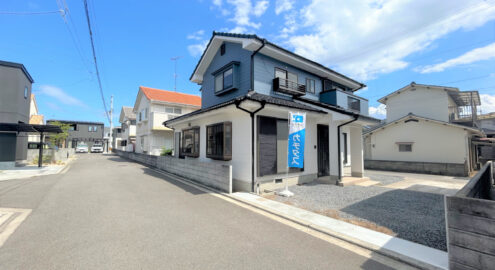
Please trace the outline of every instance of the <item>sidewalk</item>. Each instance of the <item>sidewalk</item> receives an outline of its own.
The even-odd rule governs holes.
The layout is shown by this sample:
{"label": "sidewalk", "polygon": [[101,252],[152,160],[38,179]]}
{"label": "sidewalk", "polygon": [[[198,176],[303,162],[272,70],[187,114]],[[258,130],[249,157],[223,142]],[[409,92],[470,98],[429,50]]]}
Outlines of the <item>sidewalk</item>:
{"label": "sidewalk", "polygon": [[48,175],[60,173],[65,168],[76,158],[71,158],[63,165],[44,165],[41,169],[36,165],[29,165],[22,167],[16,167],[12,169],[6,170],[0,170],[0,181],[29,178],[31,177]]}
{"label": "sidewalk", "polygon": [[282,203],[271,200],[249,193],[238,192],[231,195],[231,197],[284,218],[288,219],[316,230],[374,251],[421,268],[428,269],[448,269],[448,254],[445,252],[375,231],[308,211]]}

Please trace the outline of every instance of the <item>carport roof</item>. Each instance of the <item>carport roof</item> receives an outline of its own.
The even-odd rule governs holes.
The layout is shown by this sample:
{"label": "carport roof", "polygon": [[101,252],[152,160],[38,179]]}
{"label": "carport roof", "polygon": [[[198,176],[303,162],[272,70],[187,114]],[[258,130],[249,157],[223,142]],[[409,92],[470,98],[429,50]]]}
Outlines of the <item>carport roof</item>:
{"label": "carport roof", "polygon": [[49,133],[61,133],[63,132],[59,126],[53,125],[43,125],[31,124],[17,123],[19,124],[13,123],[0,123],[0,132],[27,132],[42,133],[40,132]]}

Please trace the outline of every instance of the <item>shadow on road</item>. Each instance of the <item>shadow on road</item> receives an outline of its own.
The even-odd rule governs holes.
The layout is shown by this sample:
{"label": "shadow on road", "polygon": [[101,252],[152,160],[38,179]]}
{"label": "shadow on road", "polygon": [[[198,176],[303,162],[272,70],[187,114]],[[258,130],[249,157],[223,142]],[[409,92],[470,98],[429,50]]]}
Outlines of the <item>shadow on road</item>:
{"label": "shadow on road", "polygon": [[195,195],[199,195],[209,193],[211,192],[205,192],[196,188],[190,186],[181,182],[171,179],[164,175],[155,171],[155,170],[149,167],[144,167],[142,168],[141,168],[145,174],[146,174],[167,182],[174,185],[191,194]]}

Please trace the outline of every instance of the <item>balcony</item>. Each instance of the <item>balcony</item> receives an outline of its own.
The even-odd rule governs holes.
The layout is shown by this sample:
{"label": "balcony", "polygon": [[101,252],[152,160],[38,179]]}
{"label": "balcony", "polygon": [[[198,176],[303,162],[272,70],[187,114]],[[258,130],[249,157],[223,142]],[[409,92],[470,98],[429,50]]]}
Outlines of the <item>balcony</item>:
{"label": "balcony", "polygon": [[300,96],[305,95],[306,91],[306,86],[302,84],[285,79],[279,78],[278,77],[273,79],[273,89],[274,91],[295,96]]}

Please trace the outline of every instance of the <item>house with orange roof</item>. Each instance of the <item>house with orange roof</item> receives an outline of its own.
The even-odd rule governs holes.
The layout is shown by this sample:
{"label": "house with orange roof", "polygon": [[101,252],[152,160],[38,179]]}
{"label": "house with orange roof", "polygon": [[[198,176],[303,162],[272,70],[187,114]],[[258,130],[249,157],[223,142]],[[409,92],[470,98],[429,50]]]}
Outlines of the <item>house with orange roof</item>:
{"label": "house with orange roof", "polygon": [[[44,116],[39,114],[38,108],[35,96],[34,94],[31,94],[30,99],[30,113],[29,124],[36,124],[40,125],[44,124]],[[28,148],[37,147],[38,147],[37,144],[29,144],[32,143],[38,143],[40,140],[40,136],[37,134],[29,134],[28,137]]]}
{"label": "house with orange roof", "polygon": [[160,155],[163,148],[174,150],[174,130],[170,128],[163,126],[163,122],[185,114],[188,114],[201,108],[201,97],[194,95],[157,89],[148,87],[140,86],[134,106],[133,111],[136,115],[136,139],[135,152],[153,155]]}

